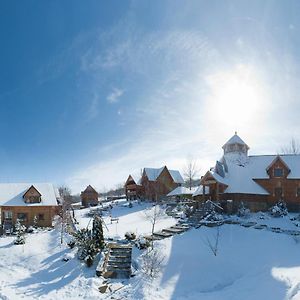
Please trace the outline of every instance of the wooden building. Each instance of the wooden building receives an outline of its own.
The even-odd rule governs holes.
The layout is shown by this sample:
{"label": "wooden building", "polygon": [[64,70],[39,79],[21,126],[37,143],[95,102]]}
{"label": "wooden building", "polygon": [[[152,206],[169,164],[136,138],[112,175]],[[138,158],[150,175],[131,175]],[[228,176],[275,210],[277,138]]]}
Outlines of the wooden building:
{"label": "wooden building", "polygon": [[155,168],[144,168],[141,180],[141,184],[143,187],[144,198],[151,200],[159,200],[165,197],[169,193],[177,187],[183,184],[184,181],[179,171],[175,170],[170,170],[165,166],[157,169]]}
{"label": "wooden building", "polygon": [[97,191],[90,185],[89,184],[83,192],[81,192],[81,196],[82,206],[87,207],[93,206],[97,206],[99,203],[99,195]]}
{"label": "wooden building", "polygon": [[[236,133],[223,147],[224,154],[214,167],[205,174],[201,180],[201,184],[204,188],[209,190],[209,198],[214,201],[218,201],[226,208],[229,203],[233,203],[232,208],[235,211],[242,202],[253,211],[263,211],[268,209],[280,200],[284,200],[289,210],[294,211],[299,211],[300,207],[300,155],[260,155],[248,156],[249,147]],[[197,194],[194,199],[203,200],[203,195]]]}
{"label": "wooden building", "polygon": [[125,188],[127,199],[129,199],[130,195],[137,198],[156,201],[161,199],[165,197],[169,193],[177,187],[183,185],[184,181],[179,171],[175,170],[170,170],[166,166],[159,168],[144,168],[142,173],[142,177],[136,182],[130,174],[125,184]]}
{"label": "wooden building", "polygon": [[58,200],[59,202],[59,197],[57,189],[55,189],[53,185],[49,183],[38,183],[34,184],[18,183],[10,183],[6,184],[0,184],[0,201],[1,221],[2,229],[5,231],[12,229],[18,219],[27,227],[34,224],[34,219],[37,218],[37,225],[41,227],[48,227],[52,226],[52,222],[54,215],[58,213],[59,209]]}
{"label": "wooden building", "polygon": [[133,179],[135,178],[131,175],[129,175],[129,176],[125,183],[125,190],[126,198],[127,200],[131,200],[142,199],[143,197],[143,186],[141,185],[139,180]]}

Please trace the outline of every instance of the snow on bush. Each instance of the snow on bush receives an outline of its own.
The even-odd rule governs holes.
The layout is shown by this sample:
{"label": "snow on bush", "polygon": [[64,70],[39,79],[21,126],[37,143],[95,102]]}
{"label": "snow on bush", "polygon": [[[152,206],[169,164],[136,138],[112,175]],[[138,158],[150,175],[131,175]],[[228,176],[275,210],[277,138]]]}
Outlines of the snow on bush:
{"label": "snow on bush", "polygon": [[250,210],[249,209],[245,207],[243,202],[242,201],[238,209],[237,215],[240,217],[245,217],[249,216],[250,212]]}
{"label": "snow on bush", "polygon": [[134,232],[130,231],[129,231],[125,233],[125,239],[127,239],[129,241],[135,240],[136,238],[136,234]]}
{"label": "snow on bush", "polygon": [[15,225],[16,237],[16,241],[15,239],[14,244],[18,245],[23,244],[25,244],[25,238],[24,233],[25,235],[26,227],[24,225],[23,226],[18,218]]}
{"label": "snow on bush", "polygon": [[150,242],[143,237],[139,237],[135,242],[136,247],[141,250],[146,249],[150,246]]}
{"label": "snow on bush", "polygon": [[212,210],[208,212],[206,216],[202,219],[205,221],[210,222],[222,221],[223,220],[223,216],[220,214],[218,214],[212,207]]}
{"label": "snow on bush", "polygon": [[285,216],[289,213],[288,212],[285,202],[283,200],[279,200],[279,202],[277,204],[270,208],[270,212],[273,217],[280,217]]}

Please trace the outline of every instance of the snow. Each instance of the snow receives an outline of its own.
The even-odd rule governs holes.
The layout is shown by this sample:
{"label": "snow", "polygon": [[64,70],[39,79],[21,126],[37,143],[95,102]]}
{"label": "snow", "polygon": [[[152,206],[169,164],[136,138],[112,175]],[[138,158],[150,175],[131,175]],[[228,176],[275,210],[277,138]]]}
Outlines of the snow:
{"label": "snow", "polygon": [[222,148],[223,148],[224,150],[225,146],[233,144],[237,144],[246,145],[248,149],[249,149],[248,145],[235,133],[235,135],[230,138],[223,146]]}
{"label": "snow", "polygon": [[[203,195],[203,186],[201,185],[197,187],[193,194],[193,196]],[[206,186],[205,189],[205,194],[208,194],[209,192],[209,186]]]}
{"label": "snow", "polygon": [[[157,169],[155,168],[146,168],[144,169],[147,176],[150,182],[151,181],[155,181],[161,173],[165,167],[162,167]],[[184,181],[179,171],[177,170],[168,170],[175,183],[184,183]]]}
{"label": "snow", "polygon": [[181,175],[179,171],[175,170],[169,170],[170,173],[175,183],[179,183],[183,184],[184,182],[184,180]]}
{"label": "snow", "polygon": [[[142,295],[143,299],[195,299],[207,300],[218,299],[222,300],[257,299],[300,299],[300,258],[299,254],[300,244],[291,237],[287,235],[257,230],[253,228],[245,228],[238,225],[223,225],[220,229],[219,249],[216,258],[207,245],[207,238],[213,240],[216,235],[216,228],[201,227],[200,229],[193,229],[185,233],[156,243],[156,247],[160,248],[165,254],[165,263],[161,276],[150,285],[143,281],[142,293],[141,288],[134,290],[133,295]],[[284,224],[287,228],[296,228],[287,217],[278,219],[270,218],[269,222],[274,226],[280,226]],[[259,213],[252,218],[259,219]]]}
{"label": "snow", "polygon": [[[51,183],[0,183],[0,206],[57,206],[57,191]],[[25,203],[23,196],[24,194],[32,185],[38,190],[41,195],[41,203]]]}
{"label": "snow", "polygon": [[[270,164],[279,156],[275,155],[244,156],[239,156],[239,153],[228,153],[223,156],[222,160],[225,160],[228,168],[228,172],[225,172],[225,176],[224,178],[217,174],[216,170],[210,171],[211,175],[219,182],[229,186],[225,189],[225,193],[236,193],[255,194],[268,195],[269,193],[252,179],[265,179],[270,178],[266,171]],[[280,158],[284,161],[291,171],[287,177],[289,179],[300,178],[300,155],[280,155]]]}
{"label": "snow", "polygon": [[[213,255],[207,244],[207,239],[214,241],[218,228],[201,227],[154,243],[154,245],[165,257],[161,272],[152,282],[139,271],[143,250],[133,249],[133,264],[138,270],[135,277],[125,280],[109,280],[110,288],[115,292],[99,293],[98,289],[103,283],[103,278],[94,276],[98,258],[91,268],[88,268],[76,258],[76,249],[70,249],[59,244],[60,235],[59,228],[50,230],[41,230],[36,233],[26,234],[26,242],[25,246],[12,244],[15,237],[0,237],[0,299],[61,299],[123,299],[152,299],[225,300],[270,299],[274,300],[289,299],[293,300],[300,299],[300,239],[283,233],[275,233],[269,230],[259,230],[231,224],[219,226],[220,236],[217,256]],[[106,237],[123,238],[126,231],[132,231],[138,234],[149,234],[152,226],[145,218],[145,211],[153,208],[151,204],[134,202],[131,209],[125,201],[118,201],[104,218],[108,228],[103,230]],[[279,218],[273,218],[267,213],[256,213],[243,218],[234,217],[243,222],[255,222],[269,226],[285,229],[298,230],[299,220],[291,221],[290,217],[298,217],[294,214]],[[79,226],[88,226],[90,219],[86,215],[89,209],[75,211]],[[156,230],[171,226],[176,222],[173,218],[165,216],[157,224]],[[119,219],[119,223],[110,224],[109,212],[114,217]]]}
{"label": "snow", "polygon": [[192,194],[196,191],[197,187],[188,188],[180,186],[178,187],[177,187],[168,194],[167,193],[167,197],[173,196],[186,195],[194,195]]}
{"label": "snow", "polygon": [[[114,208],[102,217],[106,225],[103,229],[106,237],[119,239],[120,238],[124,238],[125,232],[130,231],[134,232],[136,236],[143,235],[149,235],[151,232],[151,223],[146,220],[145,211],[149,210],[154,208],[152,203],[143,203],[133,202],[133,207],[129,209],[127,201],[115,201]],[[90,209],[84,209],[75,211],[76,219],[79,220],[79,227],[81,228],[92,227],[91,217],[86,216]],[[157,222],[156,228],[157,231],[170,226],[175,225],[177,221],[173,218],[165,215]],[[118,218],[118,222],[114,221],[111,224],[111,218]]]}

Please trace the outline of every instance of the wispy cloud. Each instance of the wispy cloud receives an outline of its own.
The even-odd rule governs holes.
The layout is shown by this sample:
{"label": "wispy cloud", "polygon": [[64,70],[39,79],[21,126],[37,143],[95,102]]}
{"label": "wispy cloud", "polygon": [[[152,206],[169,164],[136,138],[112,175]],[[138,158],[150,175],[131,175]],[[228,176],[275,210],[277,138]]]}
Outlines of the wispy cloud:
{"label": "wispy cloud", "polygon": [[[89,182],[99,189],[113,186],[117,183],[124,181],[129,173],[138,174],[143,166],[157,167],[166,164],[173,168],[182,169],[187,156],[192,156],[198,159],[202,174],[222,155],[222,144],[237,130],[252,148],[262,151],[272,151],[270,144],[260,141],[276,130],[280,132],[281,123],[269,119],[280,110],[286,117],[287,103],[295,103],[296,88],[300,85],[292,74],[298,73],[293,69],[293,59],[285,57],[278,61],[278,53],[274,52],[271,40],[268,47],[263,44],[264,51],[259,51],[243,36],[238,33],[234,40],[231,51],[225,51],[200,30],[186,30],[176,29],[142,33],[131,26],[125,30],[119,27],[103,35],[86,52],[82,61],[82,70],[100,77],[105,72],[111,76],[121,73],[123,78],[120,85],[125,89],[134,90],[134,108],[131,112],[120,110],[125,121],[130,118],[134,126],[128,128],[125,138],[130,140],[125,145],[112,147],[107,155],[96,158],[94,163],[82,168],[70,176],[67,182],[77,191]],[[126,100],[127,93],[116,87],[107,97],[108,103],[116,103],[121,96]],[[230,100],[231,92],[226,90],[228,85],[239,90],[235,94],[235,101]],[[273,100],[268,110],[262,102]],[[222,100],[223,88],[228,95],[228,100]],[[244,85],[244,90],[240,90],[240,79]],[[259,94],[251,92],[252,86]],[[292,117],[287,122],[291,123],[296,118]],[[274,144],[274,152],[279,148]],[[281,73],[288,74],[284,79]],[[256,97],[252,102],[251,96]],[[244,113],[250,111],[252,115]],[[128,34],[123,35],[123,30]]]}
{"label": "wispy cloud", "polygon": [[113,103],[114,103],[118,102],[120,97],[124,94],[124,90],[117,88],[113,88],[112,92],[107,96],[107,101],[112,104]]}

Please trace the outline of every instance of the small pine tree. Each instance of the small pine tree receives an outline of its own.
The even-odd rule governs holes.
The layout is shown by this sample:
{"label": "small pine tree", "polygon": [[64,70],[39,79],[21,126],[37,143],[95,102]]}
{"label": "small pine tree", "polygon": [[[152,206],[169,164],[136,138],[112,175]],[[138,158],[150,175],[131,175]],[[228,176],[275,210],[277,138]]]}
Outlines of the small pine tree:
{"label": "small pine tree", "polygon": [[14,243],[14,244],[18,245],[23,244],[25,244],[25,236],[24,236],[26,228],[24,225],[23,226],[18,218],[15,225],[15,229],[17,236],[16,234],[16,239]]}
{"label": "small pine tree", "polygon": [[103,232],[102,221],[100,217],[96,215],[95,215],[93,219],[92,236],[95,242],[95,244],[98,250],[100,250],[104,248],[104,236]]}
{"label": "small pine tree", "polygon": [[38,227],[38,219],[36,215],[35,215],[33,219],[33,226],[36,230]]}

